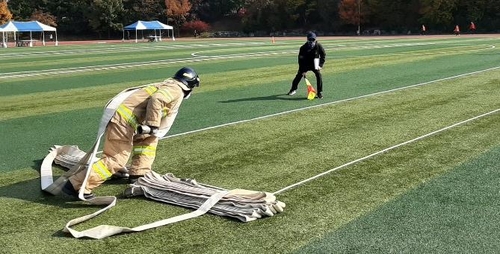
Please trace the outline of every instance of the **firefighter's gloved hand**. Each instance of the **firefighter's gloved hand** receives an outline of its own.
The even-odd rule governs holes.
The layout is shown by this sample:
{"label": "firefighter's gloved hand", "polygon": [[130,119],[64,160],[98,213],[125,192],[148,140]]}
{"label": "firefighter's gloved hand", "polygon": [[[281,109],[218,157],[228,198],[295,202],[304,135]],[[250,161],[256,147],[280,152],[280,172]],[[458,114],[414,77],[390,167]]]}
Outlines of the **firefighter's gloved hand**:
{"label": "firefighter's gloved hand", "polygon": [[159,128],[157,127],[145,125],[139,125],[137,128],[137,133],[140,134],[150,134],[152,135],[157,133]]}

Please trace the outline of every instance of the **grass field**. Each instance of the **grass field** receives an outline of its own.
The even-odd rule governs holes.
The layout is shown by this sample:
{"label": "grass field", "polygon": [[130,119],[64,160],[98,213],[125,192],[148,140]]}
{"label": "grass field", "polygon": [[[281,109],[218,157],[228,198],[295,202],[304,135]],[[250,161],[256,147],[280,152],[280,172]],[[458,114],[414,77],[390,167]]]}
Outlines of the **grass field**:
{"label": "grass field", "polygon": [[[124,43],[0,49],[0,183],[1,253],[456,253],[496,253],[500,251],[499,173],[500,165],[500,40],[495,36],[456,36],[318,38],[327,51],[327,61],[323,70],[324,99],[307,101],[305,84],[295,96],[286,96],[297,68],[296,55],[303,39],[279,39],[273,45],[268,38],[221,40],[210,39],[166,41],[158,43]],[[287,204],[284,213],[254,222],[244,223],[209,214],[193,219],[139,233],[114,236],[100,240],[76,239],[60,231],[69,220],[96,211],[100,208],[45,194],[40,190],[39,167],[51,145],[77,145],[86,151],[93,144],[104,104],[123,88],[164,80],[182,66],[191,66],[199,72],[202,82],[191,98],[184,102],[169,137],[160,141],[154,170],[160,174],[168,173],[229,189],[238,188],[275,192],[279,200]],[[119,199],[116,207],[92,220],[75,227],[82,230],[103,224],[132,227],[192,211],[139,198]],[[109,181],[94,191],[99,195],[120,195],[126,187],[125,181]]]}

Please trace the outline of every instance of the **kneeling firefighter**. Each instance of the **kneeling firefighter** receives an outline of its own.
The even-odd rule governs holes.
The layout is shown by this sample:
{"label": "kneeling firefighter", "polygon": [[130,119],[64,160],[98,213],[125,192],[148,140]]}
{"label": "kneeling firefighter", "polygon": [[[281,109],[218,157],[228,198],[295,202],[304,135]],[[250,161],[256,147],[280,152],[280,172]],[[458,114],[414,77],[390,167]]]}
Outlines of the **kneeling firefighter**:
{"label": "kneeling firefighter", "polygon": [[[132,153],[132,159],[128,171],[130,182],[134,182],[140,177],[150,171],[155,158],[158,139],[166,135],[173,123],[183,100],[189,98],[194,87],[198,87],[200,83],[199,75],[192,68],[184,67],[177,71],[173,77],[158,83],[154,83],[135,90],[120,104],[106,127],[102,156],[90,168],[90,174],[84,192],[86,200],[93,197],[92,190],[117,173],[123,170]],[[65,194],[77,197],[87,172],[83,170],[70,177],[62,189]]]}

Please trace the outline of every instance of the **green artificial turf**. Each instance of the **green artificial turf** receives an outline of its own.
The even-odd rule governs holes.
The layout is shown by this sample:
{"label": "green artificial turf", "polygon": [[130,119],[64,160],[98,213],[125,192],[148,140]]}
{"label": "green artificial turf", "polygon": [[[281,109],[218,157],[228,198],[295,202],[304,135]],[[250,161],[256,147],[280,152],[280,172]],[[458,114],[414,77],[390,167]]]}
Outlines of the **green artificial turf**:
{"label": "green artificial turf", "polygon": [[[435,216],[420,228],[399,218],[422,219],[432,207],[424,206],[419,195],[427,190],[426,183],[440,182],[458,196],[468,194],[457,185],[441,180],[459,171],[461,167],[500,146],[498,134],[499,112],[359,162],[278,194],[277,198],[287,204],[284,213],[247,224],[211,215],[139,233],[118,235],[97,241],[74,239],[60,231],[67,221],[100,209],[41,193],[38,168],[51,145],[77,145],[87,150],[94,141],[102,108],[108,99],[121,90],[132,85],[157,81],[179,68],[182,63],[158,63],[134,69],[107,69],[60,75],[0,79],[0,156],[4,159],[0,161],[0,193],[2,222],[0,243],[6,253],[72,252],[143,253],[199,253],[382,252],[425,252],[437,243],[442,243],[436,251],[470,252],[487,243],[484,239],[473,245],[455,244],[448,235],[462,230],[460,222],[467,221],[476,208],[453,203],[460,208],[460,217],[443,233],[434,235],[452,211]],[[324,71],[325,99],[311,101],[305,100],[305,87],[295,97],[285,96],[296,71],[296,48],[302,41],[283,42],[279,50],[294,50],[278,55],[264,55],[191,62],[201,74],[202,84],[184,104],[169,135],[195,131],[191,134],[172,137],[160,141],[154,170],[160,173],[172,172],[177,176],[194,178],[200,182],[227,188],[241,188],[274,192],[308,178],[401,143],[499,108],[500,78],[498,51],[484,46],[497,41],[462,38],[435,40],[430,36],[424,39],[357,41],[325,40],[329,56]],[[76,227],[79,231],[102,224],[132,227],[184,213],[191,210],[146,200],[120,198],[116,207],[92,220]],[[270,44],[239,45],[223,41],[218,43],[230,45],[224,54],[269,52]],[[494,191],[494,171],[489,170],[491,181],[485,181],[485,197],[479,191],[469,198],[485,200],[481,204],[489,209],[497,204],[489,198]],[[110,181],[94,191],[99,195],[119,195],[127,183]],[[473,238],[488,239],[493,229],[478,223]],[[191,44],[189,51],[203,51],[215,56],[221,48],[212,49],[207,45]],[[406,217],[397,212],[400,200],[405,200],[403,206],[420,208]],[[416,242],[407,242],[400,236],[410,228],[415,230],[407,234]],[[380,228],[384,230],[371,234],[357,228]],[[84,50],[101,50],[112,51],[107,47],[88,47]],[[430,242],[428,249],[416,247],[425,242]],[[202,131],[197,130],[214,126],[220,127]],[[491,215],[487,208],[481,216]],[[495,243],[491,243],[489,250],[495,250]],[[123,50],[130,50],[129,45],[123,45]]]}
{"label": "green artificial turf", "polygon": [[500,248],[498,241],[500,229],[496,220],[499,216],[498,208],[500,204],[497,197],[500,190],[498,185],[500,162],[500,147],[498,147],[458,166],[442,176],[427,182],[367,215],[359,218],[296,251],[298,253],[452,253],[496,253]]}

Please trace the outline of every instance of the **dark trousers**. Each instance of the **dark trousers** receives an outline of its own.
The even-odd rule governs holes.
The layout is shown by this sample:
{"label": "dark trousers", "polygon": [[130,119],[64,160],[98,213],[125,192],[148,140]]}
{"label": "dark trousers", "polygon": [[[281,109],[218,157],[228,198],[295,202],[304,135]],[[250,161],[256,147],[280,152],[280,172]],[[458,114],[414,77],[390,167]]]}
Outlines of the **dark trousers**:
{"label": "dark trousers", "polygon": [[322,76],[320,70],[310,69],[311,70],[306,70],[304,71],[299,69],[293,81],[292,80],[292,85],[291,90],[297,90],[298,86],[300,82],[303,77],[302,73],[309,71],[310,71],[314,72],[316,79],[316,89],[317,93],[321,93],[323,84],[322,83]]}

